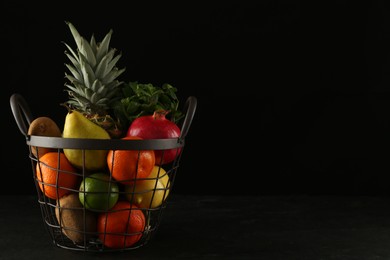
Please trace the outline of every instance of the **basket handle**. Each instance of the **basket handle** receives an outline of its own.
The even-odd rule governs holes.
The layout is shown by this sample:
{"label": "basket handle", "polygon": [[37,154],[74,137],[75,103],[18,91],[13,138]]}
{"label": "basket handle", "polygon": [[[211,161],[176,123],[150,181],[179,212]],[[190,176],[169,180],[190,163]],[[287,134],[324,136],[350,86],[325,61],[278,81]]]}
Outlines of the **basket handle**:
{"label": "basket handle", "polygon": [[186,115],[183,122],[181,129],[181,133],[179,138],[180,140],[184,140],[188,132],[192,122],[196,109],[197,104],[197,100],[196,97],[192,96],[189,96],[186,101],[184,108],[185,112],[186,110]]}
{"label": "basket handle", "polygon": [[27,135],[28,129],[26,125],[26,121],[29,125],[33,120],[34,118],[28,105],[24,98],[19,94],[18,93],[14,93],[11,97],[10,99],[10,103],[12,112],[17,124],[20,131],[27,139]]}

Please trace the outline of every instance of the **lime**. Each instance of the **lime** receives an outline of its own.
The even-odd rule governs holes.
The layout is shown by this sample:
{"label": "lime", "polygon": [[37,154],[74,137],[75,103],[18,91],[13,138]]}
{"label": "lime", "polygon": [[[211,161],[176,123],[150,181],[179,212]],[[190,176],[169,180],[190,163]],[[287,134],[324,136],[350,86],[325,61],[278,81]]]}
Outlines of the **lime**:
{"label": "lime", "polygon": [[86,209],[99,211],[103,210],[105,211],[110,209],[117,203],[119,196],[119,188],[117,183],[110,179],[110,177],[107,173],[94,173],[83,179],[80,186],[79,191],[79,199]]}

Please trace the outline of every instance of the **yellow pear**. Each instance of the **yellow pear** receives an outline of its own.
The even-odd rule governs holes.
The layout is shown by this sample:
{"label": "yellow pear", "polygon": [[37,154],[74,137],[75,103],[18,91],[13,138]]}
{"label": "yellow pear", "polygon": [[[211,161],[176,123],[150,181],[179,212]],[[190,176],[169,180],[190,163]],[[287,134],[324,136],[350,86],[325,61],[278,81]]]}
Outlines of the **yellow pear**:
{"label": "yellow pear", "polygon": [[[96,139],[110,139],[110,136],[107,131],[98,125],[94,123],[88,119],[81,113],[75,110],[70,110],[66,116],[64,125],[63,134],[63,138],[73,138]],[[84,164],[84,169],[88,171],[92,171],[104,169],[106,166],[106,157],[109,150],[85,150],[85,161],[83,155],[83,150],[79,149],[63,149],[66,156],[70,163],[74,166],[78,168],[82,169]]]}

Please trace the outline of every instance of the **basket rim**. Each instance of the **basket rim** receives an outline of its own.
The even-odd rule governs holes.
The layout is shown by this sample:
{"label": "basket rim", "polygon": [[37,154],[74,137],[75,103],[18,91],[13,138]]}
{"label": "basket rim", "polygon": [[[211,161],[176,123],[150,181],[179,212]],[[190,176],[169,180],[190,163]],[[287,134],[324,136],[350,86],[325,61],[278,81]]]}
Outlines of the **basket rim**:
{"label": "basket rim", "polygon": [[152,139],[134,140],[112,139],[98,139],[76,138],[51,137],[45,136],[40,136],[28,135],[26,141],[27,145],[40,147],[60,149],[80,149],[103,150],[162,150],[179,148],[184,146],[184,139],[180,138]]}

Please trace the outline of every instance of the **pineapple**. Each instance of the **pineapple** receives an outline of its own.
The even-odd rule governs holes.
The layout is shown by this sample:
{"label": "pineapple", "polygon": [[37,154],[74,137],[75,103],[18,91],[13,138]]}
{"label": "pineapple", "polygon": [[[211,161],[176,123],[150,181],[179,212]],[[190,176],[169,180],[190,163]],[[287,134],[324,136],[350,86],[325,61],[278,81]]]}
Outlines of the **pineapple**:
{"label": "pineapple", "polygon": [[81,36],[72,23],[66,22],[69,27],[78,49],[73,50],[68,44],[64,43],[69,51],[65,51],[65,54],[72,64],[65,64],[71,74],[65,73],[65,77],[69,82],[65,83],[66,91],[68,92],[69,100],[64,105],[71,109],[79,111],[86,117],[106,130],[112,138],[119,138],[122,134],[122,130],[119,121],[112,115],[114,106],[121,98],[121,94],[120,87],[123,82],[117,79],[125,70],[125,68],[118,69],[116,65],[122,54],[116,54],[116,49],[109,47],[110,42],[113,31],[112,29],[106,34],[102,41],[97,43],[93,35],[89,42]]}

